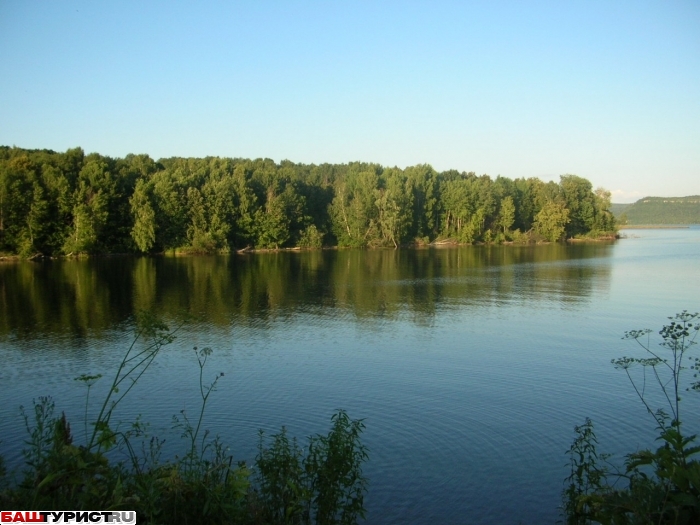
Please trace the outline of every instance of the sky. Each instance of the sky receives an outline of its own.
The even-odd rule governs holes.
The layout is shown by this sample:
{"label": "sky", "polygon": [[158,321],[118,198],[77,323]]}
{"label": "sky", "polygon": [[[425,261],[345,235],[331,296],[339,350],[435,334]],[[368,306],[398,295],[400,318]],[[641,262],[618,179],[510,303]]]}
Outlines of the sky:
{"label": "sky", "polygon": [[0,141],[2,145],[62,151],[74,147],[115,157],[145,152],[155,159],[170,156],[268,158],[313,164],[362,161],[402,167],[426,163],[441,171],[451,169],[512,178],[529,177],[558,181],[561,174],[577,174],[611,191],[613,202],[632,202],[644,196],[700,195],[700,0],[536,1],[255,1],[237,2],[0,0]]}

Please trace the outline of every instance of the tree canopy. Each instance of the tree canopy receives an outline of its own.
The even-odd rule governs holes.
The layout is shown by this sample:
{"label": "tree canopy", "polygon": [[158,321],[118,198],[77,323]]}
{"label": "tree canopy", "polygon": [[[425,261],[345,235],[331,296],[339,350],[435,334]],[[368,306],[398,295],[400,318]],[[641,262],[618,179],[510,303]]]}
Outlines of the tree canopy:
{"label": "tree canopy", "polygon": [[612,232],[616,226],[610,210],[610,194],[602,189],[593,190],[590,182],[575,175],[563,175],[558,184],[533,178],[509,179],[453,170],[438,172],[429,165],[417,165],[403,169],[362,162],[312,165],[225,157],[151,159],[148,155],[128,155],[123,158],[113,158],[75,148],[63,153],[3,146],[0,150],[0,252],[27,256],[36,254],[151,253],[176,250],[198,253],[226,252],[234,249],[338,246],[361,247],[397,246],[438,241],[466,243],[531,239],[556,241],[568,237]]}

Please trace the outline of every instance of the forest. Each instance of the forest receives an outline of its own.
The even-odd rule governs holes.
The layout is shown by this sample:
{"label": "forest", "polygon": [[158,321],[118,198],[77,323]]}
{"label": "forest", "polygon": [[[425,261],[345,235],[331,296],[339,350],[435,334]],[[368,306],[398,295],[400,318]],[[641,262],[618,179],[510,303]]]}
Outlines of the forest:
{"label": "forest", "polygon": [[426,164],[403,169],[360,162],[315,165],[265,159],[219,158],[166,158],[156,161],[144,154],[114,158],[73,148],[64,153],[0,146],[0,255],[41,256],[123,253],[226,253],[232,250],[339,247],[396,247],[410,245],[558,241],[563,239],[611,235],[616,229],[609,192],[576,175],[561,175],[559,183],[531,178],[512,179],[451,170],[439,172]]}
{"label": "forest", "polygon": [[613,204],[611,208],[619,223],[623,225],[663,225],[700,224],[700,195],[681,197],[646,197],[631,204]]}

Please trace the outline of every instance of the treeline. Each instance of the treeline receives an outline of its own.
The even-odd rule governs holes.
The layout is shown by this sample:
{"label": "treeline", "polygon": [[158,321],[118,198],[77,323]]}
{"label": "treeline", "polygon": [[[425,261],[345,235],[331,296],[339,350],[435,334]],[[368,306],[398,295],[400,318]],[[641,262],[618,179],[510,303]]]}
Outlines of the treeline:
{"label": "treeline", "polygon": [[307,165],[267,159],[187,158],[152,159],[147,155],[128,155],[124,158],[112,158],[74,148],[62,153],[46,150],[30,150],[0,146],[0,252],[28,256],[66,254],[183,251],[197,253],[227,252],[233,249],[336,246],[373,247],[444,241],[464,243],[562,239],[568,237],[606,234],[616,229],[608,191],[593,188],[588,180],[574,175],[563,175],[559,183],[530,179],[492,178],[454,170],[438,172],[426,164],[400,169],[365,163]]}
{"label": "treeline", "polygon": [[620,207],[615,214],[621,224],[636,225],[648,225],[689,224],[700,224],[700,195],[682,197],[646,197],[628,205],[611,205],[615,207]]}

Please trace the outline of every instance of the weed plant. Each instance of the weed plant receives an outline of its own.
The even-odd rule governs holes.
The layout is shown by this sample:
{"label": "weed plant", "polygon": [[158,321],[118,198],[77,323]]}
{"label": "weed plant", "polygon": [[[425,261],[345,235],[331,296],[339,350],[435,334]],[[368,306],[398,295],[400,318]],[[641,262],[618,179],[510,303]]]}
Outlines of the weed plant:
{"label": "weed plant", "polygon": [[[175,332],[149,314],[139,316],[135,337],[118,368],[96,418],[88,422],[91,388],[102,375],[83,375],[75,379],[86,385],[86,403],[82,427],[84,442],[78,445],[64,413],[57,417],[53,399],[47,396],[36,399],[31,410],[21,408],[28,434],[24,451],[24,469],[15,483],[9,482],[0,456],[0,507],[27,510],[136,510],[139,523],[158,524],[353,524],[365,516],[364,499],[368,483],[362,472],[362,465],[369,457],[359,438],[364,426],[361,420],[353,420],[341,409],[331,417],[332,427],[328,435],[311,436],[304,452],[293,437],[290,441],[284,428],[267,443],[261,431],[258,454],[251,469],[243,462],[234,462],[229,450],[218,437],[203,428],[206,405],[223,374],[217,374],[210,383],[204,383],[205,367],[212,349],[193,349],[199,368],[200,405],[198,413],[192,418],[184,411],[174,418],[174,427],[179,430],[186,446],[183,455],[161,460],[163,440],[149,433],[147,425],[138,419],[128,426],[112,424],[116,408],[153,362],[162,348],[173,341]],[[126,461],[110,461],[112,450],[126,452]]]}
{"label": "weed plant", "polygon": [[367,448],[359,441],[364,425],[360,420],[351,420],[344,411],[340,410],[332,416],[332,428],[327,436],[317,435],[309,438],[306,455],[293,437],[290,441],[284,426],[281,432],[272,436],[268,445],[261,430],[259,437],[258,454],[256,459],[257,484],[255,506],[255,514],[259,523],[280,524],[352,524],[365,517],[364,500],[367,482],[362,473],[361,464],[368,459]]}
{"label": "weed plant", "polygon": [[[576,437],[569,451],[571,471],[563,493],[563,512],[567,525],[582,525],[592,523],[619,525],[653,524],[696,525],[700,523],[700,463],[696,457],[700,451],[695,434],[689,435],[683,431],[681,404],[683,391],[700,391],[700,358],[691,352],[700,329],[699,314],[684,311],[669,318],[670,323],[661,327],[659,349],[651,344],[650,329],[626,331],[624,338],[636,342],[644,352],[643,357],[624,357],[611,360],[615,368],[624,371],[638,397],[655,424],[660,444],[656,450],[643,450],[627,454],[623,468],[614,467],[609,456],[596,452],[597,439],[590,419],[575,429]],[[655,408],[646,391],[651,386],[658,388],[662,405]],[[638,376],[631,373],[632,367],[642,367]],[[685,370],[692,370],[692,379],[685,379]]]}

